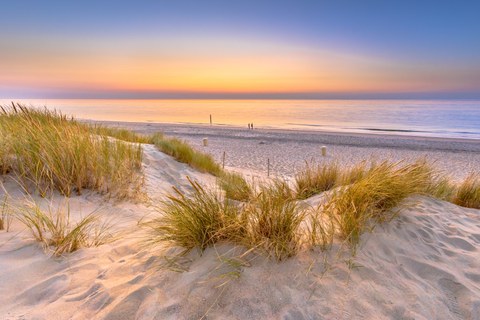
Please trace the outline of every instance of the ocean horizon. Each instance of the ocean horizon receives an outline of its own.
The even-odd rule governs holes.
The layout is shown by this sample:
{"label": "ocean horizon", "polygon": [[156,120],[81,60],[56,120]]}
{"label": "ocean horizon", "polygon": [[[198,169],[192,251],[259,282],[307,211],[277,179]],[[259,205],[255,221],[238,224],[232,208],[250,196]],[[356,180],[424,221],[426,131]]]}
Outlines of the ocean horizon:
{"label": "ocean horizon", "polygon": [[159,123],[210,124],[210,114],[214,125],[247,127],[250,122],[257,128],[306,130],[359,133],[377,133],[432,137],[480,139],[480,100],[322,100],[242,100],[238,99],[220,100],[197,100],[105,99],[0,99],[2,105],[9,104],[13,101],[35,106],[58,110],[67,115],[84,120]]}

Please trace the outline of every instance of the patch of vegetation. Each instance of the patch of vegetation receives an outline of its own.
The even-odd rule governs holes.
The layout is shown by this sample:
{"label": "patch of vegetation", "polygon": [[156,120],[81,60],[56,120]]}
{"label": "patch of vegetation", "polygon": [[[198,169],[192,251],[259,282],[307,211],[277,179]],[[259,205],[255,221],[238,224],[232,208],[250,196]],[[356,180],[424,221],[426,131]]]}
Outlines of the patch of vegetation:
{"label": "patch of vegetation", "polygon": [[17,215],[18,220],[26,226],[35,240],[43,244],[45,248],[52,249],[53,255],[58,256],[66,253],[70,253],[84,247],[93,247],[101,245],[107,242],[112,235],[108,232],[109,227],[105,224],[100,224],[98,218],[95,214],[90,214],[81,219],[77,222],[72,222],[70,214],[70,207],[60,208],[56,211],[49,210],[48,212],[43,211],[37,204],[31,203],[29,207],[19,209]]}
{"label": "patch of vegetation", "polygon": [[89,127],[92,133],[102,136],[109,136],[114,138],[120,140],[128,142],[137,143],[151,144],[153,143],[151,135],[144,135],[138,134],[130,130],[118,128],[108,127],[95,125]]}
{"label": "patch of vegetation", "polygon": [[206,172],[218,177],[222,172],[220,165],[216,163],[210,155],[194,150],[189,144],[182,140],[177,138],[169,138],[158,133],[151,137],[151,140],[159,150],[173,157],[178,161],[187,164],[201,172]]}
{"label": "patch of vegetation", "polygon": [[460,184],[453,198],[453,203],[454,203],[460,206],[471,208],[480,209],[480,175],[472,173]]}
{"label": "patch of vegetation", "polygon": [[175,189],[175,194],[168,197],[168,201],[164,205],[162,216],[146,224],[152,229],[150,242],[156,243],[164,241],[171,242],[188,250],[194,248],[198,248],[202,251],[208,247],[222,240],[230,240],[235,242],[242,237],[242,230],[244,230],[240,222],[240,213],[239,208],[229,201],[225,201],[218,192],[205,189],[198,183],[189,179],[190,183],[193,188],[193,193],[189,196],[185,195],[177,189]]}
{"label": "patch of vegetation", "polygon": [[248,201],[252,196],[253,191],[250,185],[245,180],[242,175],[232,172],[226,172],[224,171],[218,179],[218,183],[221,188],[225,191],[225,197],[231,199],[239,201]]}
{"label": "patch of vegetation", "polygon": [[273,184],[260,186],[259,191],[255,198],[245,209],[245,217],[248,227],[247,241],[251,247],[263,248],[270,254],[278,260],[281,260],[292,256],[296,254],[300,247],[301,241],[301,233],[300,226],[304,218],[304,213],[299,207],[297,202],[290,197],[285,197],[286,193],[284,188],[284,184],[278,182]]}
{"label": "patch of vegetation", "polygon": [[325,191],[332,189],[336,184],[340,176],[340,170],[337,164],[334,163],[322,165],[317,165],[306,163],[306,167],[295,176],[297,199],[305,199]]}
{"label": "patch of vegetation", "polygon": [[392,209],[396,207],[407,197],[414,194],[427,194],[432,186],[432,171],[425,161],[418,161],[411,164],[407,164],[384,162],[371,168],[362,178],[348,186],[342,187],[335,191],[322,210],[334,219],[342,237],[354,246],[358,243],[361,234],[366,230],[372,228],[377,224],[392,219],[398,211]]}
{"label": "patch of vegetation", "polygon": [[117,140],[113,140],[103,135],[92,135],[89,127],[65,116],[58,112],[45,109],[37,109],[12,102],[12,106],[1,106],[0,121],[0,144],[3,148],[0,155],[0,168],[3,174],[10,170],[17,175],[20,183],[28,191],[32,185],[43,197],[52,190],[56,190],[69,197],[74,191],[80,194],[83,189],[90,189],[105,193],[109,193],[121,198],[129,196],[139,189],[142,181],[140,172],[142,157],[141,144],[132,144]]}

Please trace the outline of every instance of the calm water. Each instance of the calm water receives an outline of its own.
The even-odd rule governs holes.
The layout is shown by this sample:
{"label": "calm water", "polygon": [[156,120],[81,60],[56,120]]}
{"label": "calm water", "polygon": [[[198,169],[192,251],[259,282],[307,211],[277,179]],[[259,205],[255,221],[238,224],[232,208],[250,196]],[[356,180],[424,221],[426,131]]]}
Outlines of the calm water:
{"label": "calm water", "polygon": [[[256,127],[282,128],[347,132],[391,133],[395,134],[480,139],[480,101],[416,100],[59,100],[55,99],[43,100],[17,100],[25,103],[59,109],[64,113],[83,119],[141,122],[187,123],[207,124],[211,114],[215,125],[230,125],[247,127],[247,123],[253,122]],[[0,100],[1,104],[10,103],[10,100]]]}

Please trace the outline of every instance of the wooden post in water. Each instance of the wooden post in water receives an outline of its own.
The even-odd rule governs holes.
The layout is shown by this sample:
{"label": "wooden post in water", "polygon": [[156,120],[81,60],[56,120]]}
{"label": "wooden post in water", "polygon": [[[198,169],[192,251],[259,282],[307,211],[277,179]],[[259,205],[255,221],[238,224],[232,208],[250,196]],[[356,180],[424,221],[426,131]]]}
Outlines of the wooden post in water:
{"label": "wooden post in water", "polygon": [[212,115],[210,113],[210,125],[212,125]]}
{"label": "wooden post in water", "polygon": [[222,164],[224,170],[225,167],[225,163],[226,153],[224,150],[223,155]]}
{"label": "wooden post in water", "polygon": [[327,153],[327,149],[326,146],[322,146],[321,149],[321,153],[323,157],[325,157]]}
{"label": "wooden post in water", "polygon": [[267,177],[269,177],[270,171],[270,161],[268,157],[267,159]]}

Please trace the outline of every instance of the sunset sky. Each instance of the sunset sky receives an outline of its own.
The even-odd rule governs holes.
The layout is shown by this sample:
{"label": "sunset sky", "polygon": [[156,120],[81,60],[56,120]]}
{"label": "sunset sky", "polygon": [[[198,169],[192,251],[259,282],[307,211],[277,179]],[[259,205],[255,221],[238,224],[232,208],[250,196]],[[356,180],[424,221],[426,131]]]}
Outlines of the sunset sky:
{"label": "sunset sky", "polygon": [[480,98],[480,1],[288,1],[74,1],[19,1],[1,1],[0,38],[0,98]]}

